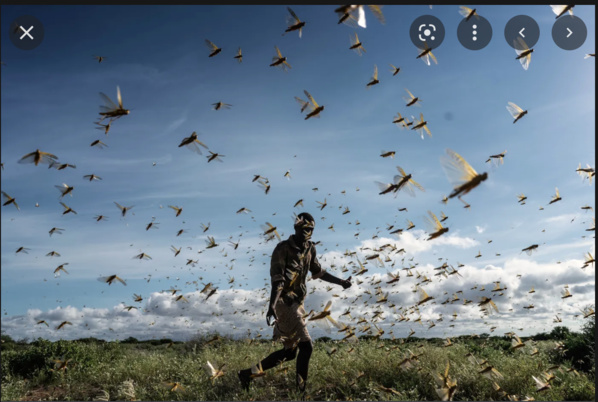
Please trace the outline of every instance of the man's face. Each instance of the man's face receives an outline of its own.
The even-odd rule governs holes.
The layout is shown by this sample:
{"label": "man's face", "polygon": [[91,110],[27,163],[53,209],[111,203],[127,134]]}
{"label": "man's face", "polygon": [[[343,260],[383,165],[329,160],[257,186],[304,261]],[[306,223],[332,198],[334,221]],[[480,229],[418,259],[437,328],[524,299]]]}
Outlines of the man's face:
{"label": "man's face", "polygon": [[295,225],[295,235],[301,240],[305,242],[305,241],[310,240],[313,233],[314,227],[314,223],[307,220],[299,220]]}

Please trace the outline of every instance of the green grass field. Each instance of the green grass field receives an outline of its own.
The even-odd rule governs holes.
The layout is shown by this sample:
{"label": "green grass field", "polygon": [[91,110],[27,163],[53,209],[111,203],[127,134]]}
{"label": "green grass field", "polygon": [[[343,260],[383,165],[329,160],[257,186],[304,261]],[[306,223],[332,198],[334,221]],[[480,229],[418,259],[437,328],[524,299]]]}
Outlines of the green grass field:
{"label": "green grass field", "polygon": [[[297,400],[300,396],[295,389],[295,361],[267,371],[266,375],[253,381],[249,393],[242,390],[235,372],[256,363],[281,346],[270,341],[231,340],[226,338],[207,344],[207,337],[188,342],[102,342],[94,339],[50,342],[42,339],[29,343],[16,343],[3,336],[2,353],[2,400]],[[443,347],[443,339],[409,339],[405,341],[385,339],[362,339],[355,345],[324,339],[315,341],[310,367],[306,398],[312,400],[438,400],[433,373],[442,373],[450,361],[449,376],[458,383],[452,400],[507,400],[511,398],[543,400],[595,400],[595,372],[593,355],[589,366],[580,359],[576,362],[556,350],[554,340],[523,340],[527,346],[513,351],[507,337],[478,338],[462,337],[452,339],[453,346]],[[538,393],[532,376],[539,378],[554,365],[550,389]],[[204,369],[207,360],[217,368],[224,363],[225,374],[212,382]],[[398,367],[408,350],[419,356],[410,369]],[[491,364],[504,377],[491,379],[483,376],[479,370]],[[66,369],[60,370],[54,359],[68,361]],[[179,382],[182,387],[175,391],[165,384]],[[467,356],[471,352],[479,363],[487,359],[487,364],[479,365]],[[327,352],[327,347],[338,349],[331,356]],[[500,391],[494,390],[494,380],[500,387]],[[381,386],[398,392],[383,391]],[[539,352],[530,356],[535,347]],[[576,372],[566,371],[577,366]]]}

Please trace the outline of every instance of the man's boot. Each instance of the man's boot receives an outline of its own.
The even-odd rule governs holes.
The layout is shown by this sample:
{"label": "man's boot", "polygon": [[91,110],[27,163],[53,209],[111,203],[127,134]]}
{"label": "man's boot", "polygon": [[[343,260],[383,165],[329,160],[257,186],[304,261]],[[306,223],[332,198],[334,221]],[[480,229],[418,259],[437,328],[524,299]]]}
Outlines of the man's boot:
{"label": "man's boot", "polygon": [[242,388],[246,391],[249,391],[250,384],[252,380],[251,375],[251,371],[249,370],[242,370],[238,372],[238,376],[241,383]]}
{"label": "man's boot", "polygon": [[302,375],[297,374],[296,377],[296,386],[297,390],[300,394],[300,400],[304,401],[305,399],[306,387],[306,383],[301,376]]}

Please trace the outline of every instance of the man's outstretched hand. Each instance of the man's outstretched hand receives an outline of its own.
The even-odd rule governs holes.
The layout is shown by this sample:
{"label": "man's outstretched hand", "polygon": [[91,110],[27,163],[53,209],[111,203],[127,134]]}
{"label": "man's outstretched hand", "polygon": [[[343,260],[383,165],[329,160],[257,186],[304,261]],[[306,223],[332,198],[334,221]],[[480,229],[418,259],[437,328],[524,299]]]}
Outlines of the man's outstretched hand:
{"label": "man's outstretched hand", "polygon": [[352,285],[351,280],[351,276],[345,280],[342,281],[341,286],[344,288],[342,289],[347,289],[351,287]]}
{"label": "man's outstretched hand", "polygon": [[[269,326],[274,325],[277,319],[277,316],[274,307],[271,305],[269,305],[269,306],[266,317],[268,327]],[[273,316],[274,320],[271,325],[271,320]]]}

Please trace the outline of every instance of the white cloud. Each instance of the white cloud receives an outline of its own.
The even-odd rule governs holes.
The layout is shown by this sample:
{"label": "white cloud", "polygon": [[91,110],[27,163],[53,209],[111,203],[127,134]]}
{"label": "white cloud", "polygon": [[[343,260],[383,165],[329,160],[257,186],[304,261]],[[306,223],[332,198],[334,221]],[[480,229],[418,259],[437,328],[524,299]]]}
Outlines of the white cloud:
{"label": "white cloud", "polygon": [[[575,261],[545,264],[519,258],[507,259],[503,266],[488,265],[482,266],[467,265],[457,268],[462,276],[452,275],[447,278],[433,275],[438,272],[431,264],[421,265],[413,270],[414,276],[409,278],[406,271],[395,268],[391,270],[401,276],[399,283],[387,284],[389,277],[380,268],[370,267],[368,274],[353,278],[353,286],[344,292],[340,287],[318,280],[310,280],[307,284],[309,291],[305,304],[306,311],[321,311],[328,301],[332,300],[332,317],[354,326],[358,318],[365,317],[371,325],[374,311],[382,311],[383,320],[373,321],[389,335],[405,337],[411,328],[416,331],[416,336],[456,336],[462,334],[489,332],[492,326],[498,334],[513,330],[522,336],[550,330],[553,325],[552,320],[557,313],[562,317],[564,324],[575,330],[585,323],[579,315],[581,308],[594,303],[595,283],[593,274],[586,270],[567,268]],[[126,311],[124,303],[119,303],[110,308],[77,308],[70,306],[48,310],[32,309],[22,316],[3,316],[2,321],[3,331],[17,339],[23,338],[72,339],[90,336],[106,339],[124,339],[130,336],[140,339],[167,338],[186,340],[199,333],[217,332],[243,338],[249,332],[254,336],[260,333],[268,339],[272,330],[265,325],[265,310],[269,294],[269,288],[247,290],[238,288],[226,289],[222,286],[208,301],[198,290],[182,293],[189,302],[175,301],[175,297],[167,291],[150,293],[141,304],[130,302],[139,308]],[[484,318],[477,305],[482,296],[492,297],[500,312]],[[419,294],[412,291],[418,282],[433,299],[414,310],[414,306],[419,300]],[[330,335],[311,322],[307,325],[313,337],[328,336],[339,337],[333,331]],[[567,283],[574,297],[562,300],[560,293]],[[377,303],[376,287],[383,294],[388,293],[388,303]],[[497,280],[504,289],[502,297],[492,290]],[[56,326],[66,319],[74,324],[57,331]],[[411,320],[399,323],[398,319],[401,312]],[[40,319],[46,320],[50,327],[35,324]],[[423,325],[413,322],[420,314]],[[425,274],[432,281],[422,285]],[[341,315],[349,309],[352,319]],[[534,304],[534,309],[528,311],[522,307]],[[431,320],[436,327],[427,330]],[[460,301],[451,303],[456,294]],[[465,299],[472,301],[467,305],[462,305]],[[533,285],[535,293],[528,293]],[[451,317],[456,311],[457,319]]]}
{"label": "white cloud", "polygon": [[429,251],[435,246],[448,245],[454,246],[465,249],[473,247],[479,244],[477,241],[468,237],[461,237],[456,234],[449,235],[445,235],[430,241],[426,240],[428,236],[422,230],[416,230],[412,232],[408,231],[403,231],[398,238],[379,237],[375,239],[371,239],[363,240],[360,247],[353,249],[357,251],[361,248],[366,247],[371,249],[380,247],[386,244],[390,244],[394,246],[398,249],[404,248],[408,254],[415,255]]}
{"label": "white cloud", "polygon": [[544,223],[550,224],[559,223],[557,224],[571,223],[571,221],[579,216],[579,214],[561,214],[563,215],[559,215],[546,218],[541,221]]}

